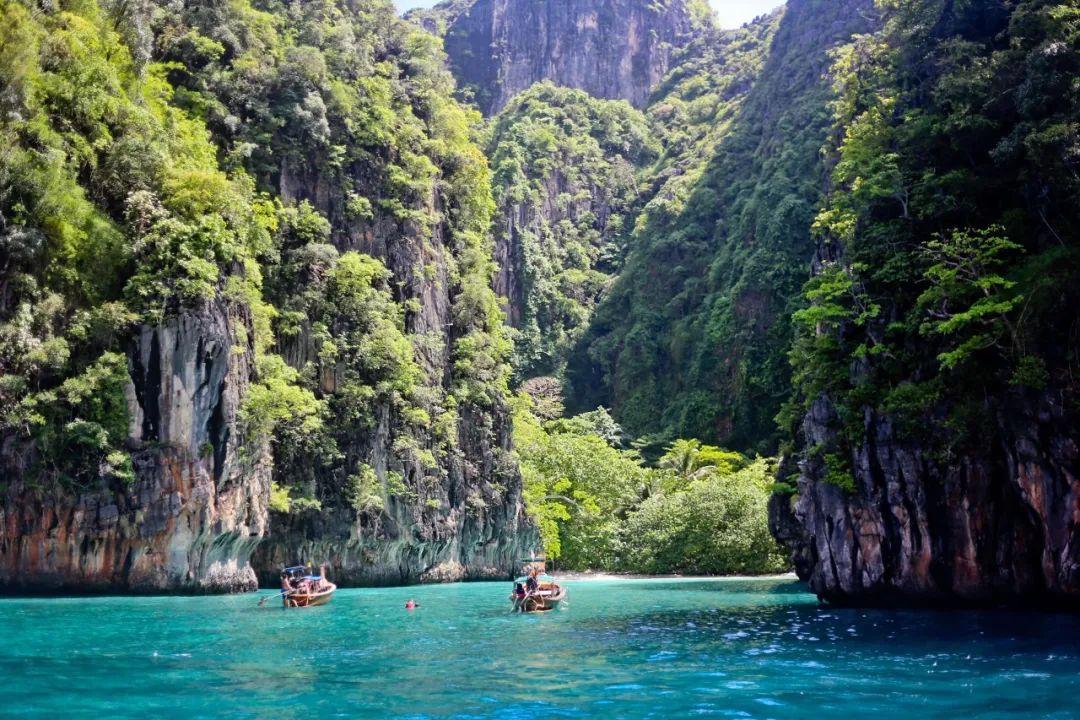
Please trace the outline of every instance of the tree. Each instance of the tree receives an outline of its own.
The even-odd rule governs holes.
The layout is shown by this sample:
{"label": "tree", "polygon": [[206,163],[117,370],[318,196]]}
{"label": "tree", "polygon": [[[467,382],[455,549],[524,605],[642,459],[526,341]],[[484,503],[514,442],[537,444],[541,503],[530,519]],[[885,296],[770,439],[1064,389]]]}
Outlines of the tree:
{"label": "tree", "polygon": [[1017,283],[1004,275],[1009,265],[1023,250],[1022,246],[1009,240],[1000,225],[984,229],[955,231],[946,236],[938,235],[924,244],[922,251],[929,265],[924,275],[930,287],[919,296],[917,303],[928,317],[921,327],[922,334],[941,336],[948,349],[937,356],[945,369],[955,369],[982,351],[994,348],[1006,354],[1023,355],[1023,338],[1012,314],[1023,303],[1024,295],[1016,291]]}

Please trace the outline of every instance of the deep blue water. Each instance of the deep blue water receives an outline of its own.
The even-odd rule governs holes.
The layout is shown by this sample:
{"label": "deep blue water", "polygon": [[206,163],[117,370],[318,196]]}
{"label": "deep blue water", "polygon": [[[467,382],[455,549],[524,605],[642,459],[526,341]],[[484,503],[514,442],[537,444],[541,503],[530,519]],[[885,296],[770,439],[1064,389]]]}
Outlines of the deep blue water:
{"label": "deep blue water", "polygon": [[[508,583],[340,591],[328,607],[286,611],[275,605],[257,608],[257,596],[0,600],[0,675],[7,686],[0,716],[19,718],[330,718],[334,717],[465,718],[657,718],[703,716],[754,718],[858,717],[879,720],[894,718],[1080,718],[1080,616],[993,612],[848,610],[822,606],[797,583],[784,579],[581,581],[571,583],[568,607],[544,616],[508,615]],[[402,609],[409,597],[422,604],[416,612]]]}

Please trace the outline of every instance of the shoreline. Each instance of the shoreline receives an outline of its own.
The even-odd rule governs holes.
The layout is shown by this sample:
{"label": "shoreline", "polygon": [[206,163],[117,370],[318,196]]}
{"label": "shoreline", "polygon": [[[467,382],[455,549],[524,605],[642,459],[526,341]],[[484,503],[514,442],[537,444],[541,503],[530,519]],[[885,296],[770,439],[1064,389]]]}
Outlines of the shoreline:
{"label": "shoreline", "polygon": [[[116,597],[140,598],[155,597],[195,597],[252,596],[278,590],[272,587],[260,587],[255,589],[232,592],[211,592],[180,588],[168,589],[148,589],[138,590],[102,587],[26,587],[14,588],[0,586],[0,601],[18,599],[70,599]],[[627,580],[688,581],[748,580],[799,580],[794,572],[762,575],[706,575],[648,574],[593,571],[564,571],[554,570],[553,575],[563,582],[597,582]],[[510,582],[511,577],[503,579],[493,578],[464,579],[451,582],[418,582],[394,584],[352,585],[338,585],[339,590],[420,587],[461,583],[466,584],[490,582]]]}
{"label": "shoreline", "polygon": [[704,581],[727,580],[759,580],[768,579],[797,581],[798,577],[794,572],[784,573],[773,573],[762,575],[711,575],[645,574],[596,571],[561,571],[555,570],[549,572],[560,580],[573,582],[586,581],[645,580],[685,580]]}

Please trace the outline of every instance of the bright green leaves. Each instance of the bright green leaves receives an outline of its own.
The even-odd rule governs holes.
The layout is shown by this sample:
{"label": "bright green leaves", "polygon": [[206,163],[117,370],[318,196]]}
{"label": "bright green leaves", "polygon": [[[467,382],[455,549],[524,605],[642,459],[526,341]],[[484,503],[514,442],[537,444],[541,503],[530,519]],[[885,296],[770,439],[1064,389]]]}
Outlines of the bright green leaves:
{"label": "bright green leaves", "polygon": [[572,418],[543,421],[532,413],[532,399],[522,394],[514,416],[514,442],[521,461],[526,507],[538,524],[545,552],[566,568],[661,573],[762,573],[783,569],[783,562],[767,528],[767,501],[775,469],[769,460],[750,461],[740,454],[690,440],[678,440],[670,446],[657,468],[645,466],[638,452],[619,449],[617,440],[623,433],[603,409]]}
{"label": "bright green leaves", "polygon": [[132,482],[135,473],[123,444],[128,431],[126,387],[130,381],[122,350],[137,322],[152,323],[218,296],[228,278],[257,285],[259,272],[252,259],[253,248],[265,247],[267,234],[254,219],[250,183],[221,174],[205,126],[170,105],[173,95],[161,65],[144,65],[121,31],[122,19],[108,17],[92,2],[31,15],[20,2],[5,2],[0,17],[0,72],[9,83],[0,130],[5,151],[0,163],[0,238],[10,262],[0,272],[0,283],[8,290],[0,303],[0,366],[5,369],[0,394],[13,412],[5,416],[4,429],[34,441],[39,462],[33,477],[88,486],[102,479]]}
{"label": "bright green leaves", "polygon": [[702,444],[701,441],[680,439],[671,444],[658,463],[659,468],[671,471],[679,481],[685,484],[695,479],[717,473],[728,475],[746,467],[748,463],[744,455],[717,447]]}
{"label": "bright green leaves", "polygon": [[239,413],[240,424],[248,439],[254,442],[267,441],[282,425],[289,424],[299,434],[308,434],[318,431],[322,424],[323,406],[311,391],[298,386],[299,373],[276,355],[267,355],[259,359],[257,371],[259,380],[248,389]]}
{"label": "bright green leaves", "polygon": [[631,210],[639,197],[638,168],[654,159],[658,148],[644,117],[624,102],[598,100],[580,91],[540,83],[514,98],[494,121],[488,149],[494,171],[493,183],[502,223],[496,228],[519,287],[500,289],[514,292],[512,318],[516,328],[513,364],[518,379],[560,373],[569,349],[581,335],[602,292],[607,288],[624,255],[626,238],[621,216]]}
{"label": "bright green leaves", "polygon": [[419,367],[415,364],[413,345],[404,334],[403,319],[400,308],[394,303],[387,286],[390,275],[383,264],[375,258],[351,252],[341,256],[330,274],[326,289],[326,307],[333,315],[323,315],[323,322],[334,329],[331,334],[335,348],[335,358],[328,358],[346,382],[359,381],[372,385],[381,396],[394,396],[401,402],[409,397],[422,378]]}
{"label": "bright green leaves", "polygon": [[929,265],[924,275],[931,286],[919,296],[917,303],[929,317],[921,328],[921,333],[943,336],[949,348],[938,356],[944,368],[956,368],[982,350],[994,347],[1007,353],[1019,350],[1021,341],[1012,313],[1023,303],[1024,296],[1015,290],[1017,283],[1004,275],[1022,250],[1021,246],[1007,239],[1001,226],[978,230],[954,231],[946,237],[939,236],[925,243],[923,250]]}
{"label": "bright green leaves", "polygon": [[0,430],[13,429],[34,438],[39,447],[39,466],[33,469],[35,475],[82,485],[91,484],[102,478],[129,483],[135,479],[130,459],[122,444],[128,433],[129,414],[125,389],[129,381],[126,359],[122,354],[109,352],[100,356],[82,372],[66,379],[57,389],[24,394],[0,419]]}
{"label": "bright green leaves", "polygon": [[[808,281],[804,293],[809,305],[793,314],[796,336],[790,355],[794,371],[794,381],[808,407],[821,393],[841,391],[848,382],[852,358],[863,358],[883,351],[884,347],[867,328],[880,315],[881,307],[866,294],[861,280],[856,280],[855,274],[861,266],[850,267],[839,263],[825,263],[819,273]],[[853,345],[840,340],[841,330],[863,331],[863,342]]]}
{"label": "bright green leaves", "polygon": [[757,574],[782,571],[786,566],[778,547],[768,531],[767,518],[768,491],[775,469],[770,461],[761,459],[734,472],[729,468],[718,468],[695,479],[684,490],[650,496],[628,519],[622,533],[624,553],[624,567],[635,572],[709,574]]}
{"label": "bright green leaves", "polygon": [[357,512],[378,513],[385,509],[385,504],[382,487],[373,468],[365,464],[361,464],[356,473],[348,477],[346,494],[348,501]]}
{"label": "bright green leaves", "polygon": [[521,462],[526,507],[538,524],[545,549],[550,557],[559,558],[569,567],[582,568],[613,569],[616,561],[618,516],[636,503],[642,490],[651,484],[650,471],[643,467],[635,454],[612,447],[599,436],[554,423],[544,424],[530,412],[530,402],[522,397],[514,414],[514,443]]}

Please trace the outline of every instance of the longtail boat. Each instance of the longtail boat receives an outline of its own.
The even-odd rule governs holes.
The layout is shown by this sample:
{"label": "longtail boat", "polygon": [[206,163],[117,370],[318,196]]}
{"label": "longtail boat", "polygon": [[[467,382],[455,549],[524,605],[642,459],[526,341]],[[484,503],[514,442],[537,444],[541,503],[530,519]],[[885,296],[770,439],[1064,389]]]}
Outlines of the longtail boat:
{"label": "longtail boat", "polygon": [[526,613],[545,612],[556,609],[567,596],[567,590],[556,582],[555,578],[546,573],[546,558],[540,556],[522,560],[525,574],[515,580],[510,599],[513,604],[513,611]]}
{"label": "longtail boat", "polygon": [[325,570],[318,575],[310,574],[308,568],[301,566],[284,569],[283,574],[296,589],[282,591],[283,606],[287,608],[297,608],[318,606],[327,604],[338,587],[325,578]]}

